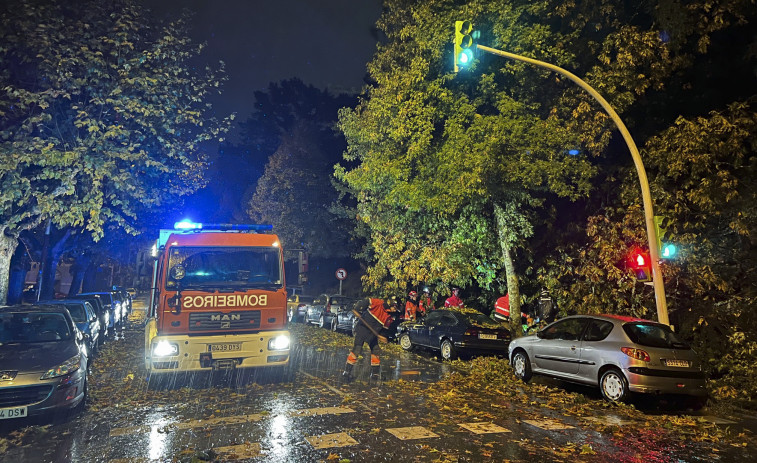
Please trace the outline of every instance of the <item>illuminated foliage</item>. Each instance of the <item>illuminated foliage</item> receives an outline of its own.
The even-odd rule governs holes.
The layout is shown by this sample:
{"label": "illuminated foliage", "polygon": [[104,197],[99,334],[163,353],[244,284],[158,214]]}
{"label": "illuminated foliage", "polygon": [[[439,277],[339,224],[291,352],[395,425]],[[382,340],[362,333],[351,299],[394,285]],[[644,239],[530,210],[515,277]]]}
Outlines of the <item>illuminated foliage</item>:
{"label": "illuminated foliage", "polygon": [[71,226],[85,229],[96,239],[103,235],[103,227],[110,222],[134,234],[138,213],[161,206],[202,186],[206,160],[199,143],[218,138],[226,129],[228,121],[217,121],[211,116],[207,98],[218,91],[224,68],[196,70],[194,61],[203,48],[188,41],[186,17],[163,25],[153,22],[150,12],[132,0],[67,2],[26,0],[3,5],[0,15],[0,201],[0,299],[5,300],[7,268],[20,231],[33,229],[48,217],[60,228]]}

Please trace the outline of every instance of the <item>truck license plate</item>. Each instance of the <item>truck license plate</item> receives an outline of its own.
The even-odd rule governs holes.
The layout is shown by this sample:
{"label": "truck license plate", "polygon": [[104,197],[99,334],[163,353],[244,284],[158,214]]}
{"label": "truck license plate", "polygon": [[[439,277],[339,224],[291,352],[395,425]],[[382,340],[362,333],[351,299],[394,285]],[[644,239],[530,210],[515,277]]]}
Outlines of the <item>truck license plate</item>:
{"label": "truck license plate", "polygon": [[22,407],[6,408],[0,409],[0,419],[4,419],[21,418],[27,416],[27,406]]}
{"label": "truck license plate", "polygon": [[497,339],[497,335],[495,334],[488,334],[480,333],[479,335],[479,339],[495,340]]}
{"label": "truck license plate", "polygon": [[208,344],[208,352],[220,352],[241,351],[241,343],[226,343],[222,344]]}

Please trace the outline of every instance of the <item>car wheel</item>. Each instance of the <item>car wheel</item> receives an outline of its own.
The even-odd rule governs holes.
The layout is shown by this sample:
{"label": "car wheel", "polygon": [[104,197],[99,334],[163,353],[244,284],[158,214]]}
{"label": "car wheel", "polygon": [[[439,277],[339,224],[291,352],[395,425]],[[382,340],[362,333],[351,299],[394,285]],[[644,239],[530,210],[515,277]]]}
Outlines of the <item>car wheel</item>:
{"label": "car wheel", "polygon": [[512,361],[512,365],[514,372],[515,376],[522,381],[527,382],[531,379],[532,374],[530,361],[527,354],[524,351],[520,350],[513,355]]}
{"label": "car wheel", "polygon": [[441,355],[444,360],[451,360],[455,358],[456,354],[454,346],[450,340],[444,339],[441,343],[440,349],[441,351]]}
{"label": "car wheel", "polygon": [[325,318],[322,314],[319,319],[318,326],[322,328],[326,327],[325,326]]}
{"label": "car wheel", "polygon": [[413,347],[412,342],[408,333],[402,333],[399,339],[399,343],[402,348],[407,351],[411,350]]}
{"label": "car wheel", "polygon": [[629,393],[627,381],[625,377],[619,370],[612,368],[603,373],[600,380],[600,387],[603,397],[610,402],[617,402],[625,400]]}

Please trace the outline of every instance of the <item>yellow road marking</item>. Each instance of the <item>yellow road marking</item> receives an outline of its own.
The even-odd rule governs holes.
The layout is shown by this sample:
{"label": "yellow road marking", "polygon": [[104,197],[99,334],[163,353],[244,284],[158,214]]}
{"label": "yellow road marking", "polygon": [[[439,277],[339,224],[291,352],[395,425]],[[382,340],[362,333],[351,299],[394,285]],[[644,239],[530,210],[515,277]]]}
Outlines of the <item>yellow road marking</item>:
{"label": "yellow road marking", "polygon": [[247,443],[243,444],[214,448],[213,450],[225,458],[234,459],[239,459],[254,458],[261,455],[261,445],[258,443]]}
{"label": "yellow road marking", "polygon": [[317,436],[306,437],[306,441],[312,445],[316,449],[320,449],[358,445],[357,441],[345,433],[335,433],[333,434],[328,434]]}
{"label": "yellow road marking", "polygon": [[511,432],[510,430],[490,422],[477,422],[473,423],[467,423],[459,424],[459,426],[472,432],[476,434],[498,433]]}
{"label": "yellow road marking", "polygon": [[539,420],[524,420],[524,422],[536,427],[546,430],[550,431],[555,430],[572,429],[574,427],[561,422],[557,420],[549,419],[543,419]]}
{"label": "yellow road marking", "polygon": [[338,414],[353,413],[356,411],[352,409],[344,407],[323,407],[321,408],[317,408],[298,410],[291,411],[287,414],[290,416],[309,416],[331,414]]}
{"label": "yellow road marking", "polygon": [[387,428],[386,431],[387,431],[399,439],[403,440],[407,440],[439,437],[438,435],[429,430],[424,427],[420,426],[412,426],[414,427],[391,428]]}

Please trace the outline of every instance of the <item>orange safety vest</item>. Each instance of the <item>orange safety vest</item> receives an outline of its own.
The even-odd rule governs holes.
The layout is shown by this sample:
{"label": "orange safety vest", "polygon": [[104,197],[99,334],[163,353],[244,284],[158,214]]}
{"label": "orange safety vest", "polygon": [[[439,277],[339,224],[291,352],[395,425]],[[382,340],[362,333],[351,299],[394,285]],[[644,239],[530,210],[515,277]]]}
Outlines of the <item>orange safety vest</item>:
{"label": "orange safety vest", "polygon": [[370,298],[370,305],[368,309],[369,312],[382,326],[387,327],[392,323],[393,319],[390,315],[385,308],[385,303],[382,299],[378,299]]}

